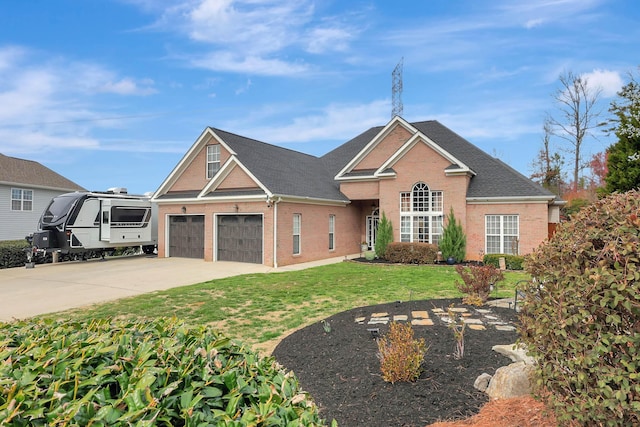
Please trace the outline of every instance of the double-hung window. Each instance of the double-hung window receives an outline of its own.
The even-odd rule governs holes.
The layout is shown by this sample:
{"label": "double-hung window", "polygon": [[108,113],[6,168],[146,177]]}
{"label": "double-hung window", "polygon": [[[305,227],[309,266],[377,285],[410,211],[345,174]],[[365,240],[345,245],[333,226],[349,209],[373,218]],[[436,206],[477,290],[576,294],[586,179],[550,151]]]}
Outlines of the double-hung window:
{"label": "double-hung window", "polygon": [[518,246],[519,240],[519,215],[486,215],[485,219],[486,253],[491,254],[507,254],[516,255],[520,252]]}
{"label": "double-hung window", "polygon": [[335,215],[329,215],[329,250],[334,250],[335,248]]}
{"label": "double-hung window", "polygon": [[301,253],[301,214],[294,214],[293,217],[293,255],[297,255]]}
{"label": "double-hung window", "polygon": [[400,193],[400,240],[403,242],[420,242],[438,244],[442,234],[443,212],[443,192],[430,190],[428,186],[423,182],[419,182],[414,185],[411,191]]}
{"label": "double-hung window", "polygon": [[219,143],[214,145],[207,145],[207,157],[206,161],[207,173],[207,179],[211,179],[217,172],[220,168],[220,147]]}
{"label": "double-hung window", "polygon": [[11,211],[33,211],[33,190],[11,188]]}

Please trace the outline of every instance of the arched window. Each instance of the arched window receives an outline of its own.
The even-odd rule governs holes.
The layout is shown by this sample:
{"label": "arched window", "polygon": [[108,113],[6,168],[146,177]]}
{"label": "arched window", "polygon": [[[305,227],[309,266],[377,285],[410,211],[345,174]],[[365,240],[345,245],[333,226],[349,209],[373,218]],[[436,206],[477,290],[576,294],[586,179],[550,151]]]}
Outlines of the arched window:
{"label": "arched window", "polygon": [[443,210],[443,191],[438,191],[430,190],[427,184],[423,182],[419,182],[413,185],[411,191],[400,193],[400,208],[401,242],[422,242],[438,244],[442,232]]}

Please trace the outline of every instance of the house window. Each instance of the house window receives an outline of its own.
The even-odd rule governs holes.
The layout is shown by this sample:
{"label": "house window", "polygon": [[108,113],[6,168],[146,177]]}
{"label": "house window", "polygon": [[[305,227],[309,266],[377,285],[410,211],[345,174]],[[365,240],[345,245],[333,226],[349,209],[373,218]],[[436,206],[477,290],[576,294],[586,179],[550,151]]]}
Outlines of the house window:
{"label": "house window", "polygon": [[443,191],[431,191],[425,183],[419,182],[413,186],[412,191],[400,193],[400,240],[403,242],[420,242],[438,244],[442,232],[443,210]]}
{"label": "house window", "polygon": [[12,188],[11,191],[11,211],[32,211],[33,207],[33,191],[31,190],[18,189]]}
{"label": "house window", "polygon": [[296,255],[300,254],[301,248],[301,244],[300,246],[301,241],[300,237],[301,233],[301,214],[294,214],[293,217],[293,254]]}
{"label": "house window", "polygon": [[220,168],[220,144],[214,145],[207,145],[207,179],[211,179],[217,172]]}
{"label": "house window", "polygon": [[518,246],[519,240],[519,215],[488,215],[485,217],[486,243],[486,253],[491,254],[495,253],[500,254],[509,254],[516,255],[520,252]]}
{"label": "house window", "polygon": [[335,215],[329,215],[329,250],[334,250],[335,248],[335,243],[334,239],[335,233]]}

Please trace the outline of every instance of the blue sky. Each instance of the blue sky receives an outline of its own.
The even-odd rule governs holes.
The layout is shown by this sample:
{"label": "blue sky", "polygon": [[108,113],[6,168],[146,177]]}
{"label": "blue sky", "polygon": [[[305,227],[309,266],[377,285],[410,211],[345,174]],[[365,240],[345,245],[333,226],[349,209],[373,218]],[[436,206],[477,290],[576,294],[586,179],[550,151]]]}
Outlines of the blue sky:
{"label": "blue sky", "polygon": [[[615,94],[640,64],[640,3],[634,0],[432,0],[428,1],[198,0],[45,0],[4,2],[0,10],[0,153],[38,161],[87,188],[100,191],[117,185],[135,193],[155,191],[207,125],[314,155],[322,155],[369,128],[387,123],[391,117],[391,72],[403,57],[403,116],[407,121],[438,120],[471,142],[528,176],[541,143],[544,114],[556,111],[553,96],[561,73],[568,71],[587,77],[592,85],[602,90],[601,108],[606,111]],[[601,134],[585,143],[587,154],[603,151],[612,141],[612,137]],[[552,140],[558,149],[562,140]]]}

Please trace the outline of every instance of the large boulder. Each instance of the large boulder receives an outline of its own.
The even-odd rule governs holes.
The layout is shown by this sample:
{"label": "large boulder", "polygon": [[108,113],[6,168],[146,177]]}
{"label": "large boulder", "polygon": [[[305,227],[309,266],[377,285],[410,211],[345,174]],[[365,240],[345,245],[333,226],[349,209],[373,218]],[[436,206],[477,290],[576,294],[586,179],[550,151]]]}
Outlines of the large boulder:
{"label": "large boulder", "polygon": [[522,361],[519,361],[497,369],[490,381],[486,392],[491,399],[497,399],[517,397],[531,394],[531,388],[530,377],[533,373],[535,367],[531,364],[528,364]]}

